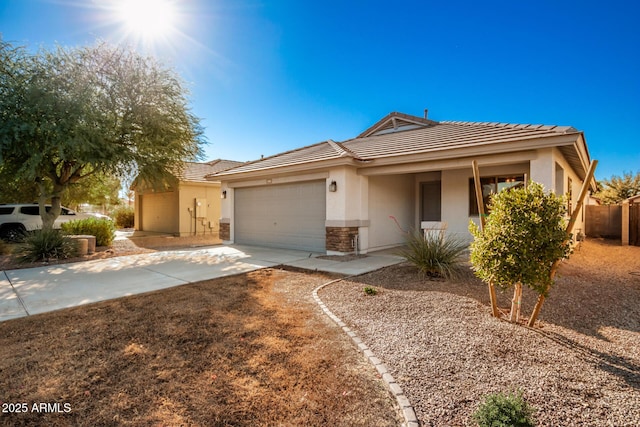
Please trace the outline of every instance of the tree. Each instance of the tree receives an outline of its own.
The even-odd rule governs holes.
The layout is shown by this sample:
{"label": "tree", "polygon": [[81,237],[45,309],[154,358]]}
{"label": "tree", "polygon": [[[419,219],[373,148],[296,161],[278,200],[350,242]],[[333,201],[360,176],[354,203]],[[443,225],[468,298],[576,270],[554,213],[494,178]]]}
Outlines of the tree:
{"label": "tree", "polygon": [[[62,193],[61,204],[76,209],[82,203],[104,206],[119,203],[120,180],[115,177],[100,173],[91,175],[79,182],[70,186]],[[3,163],[0,167],[0,180],[3,184],[0,188],[0,203],[31,203],[39,199],[39,188],[35,181],[27,181],[17,178],[15,168]],[[48,184],[45,188],[49,194],[52,187]]]}
{"label": "tree", "polygon": [[630,197],[640,194],[640,172],[637,172],[634,177],[631,172],[624,172],[622,177],[614,175],[609,179],[605,179],[599,182],[598,187],[602,189],[593,195],[605,205],[617,204]]}
{"label": "tree", "polygon": [[61,201],[63,205],[73,208],[77,210],[80,204],[88,204],[97,206],[101,206],[108,209],[110,205],[119,203],[119,193],[121,186],[120,180],[113,176],[106,175],[102,173],[98,173],[87,176],[87,178],[76,184],[70,186],[64,191]]}
{"label": "tree", "polygon": [[490,203],[491,213],[486,220],[483,231],[471,221],[470,230],[475,238],[471,245],[471,261],[475,274],[485,282],[494,284],[504,290],[514,289],[510,319],[513,323],[519,320],[523,285],[528,286],[540,295],[546,295],[552,284],[554,278],[551,272],[557,261],[568,256],[570,252],[570,245],[567,238],[565,219],[565,205],[562,198],[552,193],[546,194],[541,184],[532,182],[525,187],[503,191],[493,196]]}
{"label": "tree", "polygon": [[33,181],[26,181],[17,176],[17,172],[18,168],[14,165],[9,163],[0,163],[0,181],[2,184],[0,187],[0,203],[31,203],[38,199],[38,185]]}
{"label": "tree", "polygon": [[[187,91],[176,73],[148,57],[143,57],[131,50],[102,43],[90,47],[68,48],[58,47],[52,51],[42,50],[32,55],[23,47],[16,47],[0,39],[0,165],[14,171],[18,180],[37,185],[43,228],[51,228],[60,211],[61,197],[70,186],[87,179],[90,175],[120,176],[134,173],[142,180],[154,186],[175,182],[184,161],[197,159],[202,155],[203,132],[198,120],[188,108]],[[52,207],[47,213],[43,206],[50,198]]]}

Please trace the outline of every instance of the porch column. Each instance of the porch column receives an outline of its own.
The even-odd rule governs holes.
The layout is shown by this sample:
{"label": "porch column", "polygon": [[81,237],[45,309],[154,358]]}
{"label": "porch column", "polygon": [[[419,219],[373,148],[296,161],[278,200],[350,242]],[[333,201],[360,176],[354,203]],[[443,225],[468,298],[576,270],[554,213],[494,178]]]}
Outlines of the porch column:
{"label": "porch column", "polygon": [[234,243],[233,226],[231,219],[234,218],[233,205],[234,207],[233,201],[234,193],[233,189],[223,182],[220,189],[221,203],[221,217],[219,221],[219,230],[220,238],[224,244],[230,244]]}
{"label": "porch column", "polygon": [[342,167],[331,170],[326,182],[327,187],[326,220],[325,224],[326,232],[326,253],[340,255],[358,252],[366,252],[368,245],[368,177],[358,175],[354,167]]}
{"label": "porch column", "polygon": [[[552,148],[538,150],[536,158],[530,161],[530,175],[529,179],[542,184],[547,192],[554,191],[558,192],[555,186],[556,176],[556,168]],[[562,193],[562,189],[560,189],[560,194]]]}

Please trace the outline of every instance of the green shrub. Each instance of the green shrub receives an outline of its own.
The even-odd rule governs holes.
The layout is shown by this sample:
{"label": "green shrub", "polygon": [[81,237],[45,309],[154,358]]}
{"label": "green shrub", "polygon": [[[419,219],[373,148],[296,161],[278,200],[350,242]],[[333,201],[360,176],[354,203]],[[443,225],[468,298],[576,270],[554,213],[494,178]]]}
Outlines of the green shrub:
{"label": "green shrub", "polygon": [[117,226],[121,228],[134,228],[134,210],[130,207],[124,206],[115,210],[112,215],[115,221]]}
{"label": "green shrub", "polygon": [[54,230],[37,230],[27,235],[19,251],[18,260],[22,262],[27,262],[46,261],[52,259],[64,259],[72,257],[77,254],[77,244],[73,241],[65,236],[60,230],[52,229]]}
{"label": "green shrub", "polygon": [[475,239],[471,245],[471,260],[476,276],[488,283],[493,283],[503,289],[510,289],[515,283],[520,283],[531,288],[540,294],[545,294],[554,281],[550,272],[555,261],[570,255],[570,244],[566,241],[565,206],[563,198],[552,193],[545,193],[543,186],[531,181],[526,187],[502,191],[491,198],[491,213],[488,217],[483,231],[471,221],[469,228]]}
{"label": "green shrub", "polygon": [[502,393],[491,394],[487,396],[484,401],[472,415],[474,421],[481,427],[530,427],[535,426],[535,421],[533,416],[534,410],[523,398],[522,392],[506,394]]}
{"label": "green shrub", "polygon": [[364,291],[365,295],[375,296],[378,292],[376,288],[375,287],[367,286],[365,288],[364,286]]}
{"label": "green shrub", "polygon": [[401,251],[401,255],[407,259],[410,263],[417,267],[421,276],[452,278],[457,277],[461,274],[464,269],[463,264],[465,260],[463,256],[468,247],[468,242],[460,237],[453,235],[445,235],[445,233],[432,232],[426,233],[426,237],[422,232],[413,232],[409,237],[406,248]]}
{"label": "green shrub", "polygon": [[114,222],[108,219],[88,218],[86,219],[70,221],[61,225],[62,230],[67,234],[76,235],[92,235],[96,237],[96,246],[110,246],[115,238],[115,227]]}

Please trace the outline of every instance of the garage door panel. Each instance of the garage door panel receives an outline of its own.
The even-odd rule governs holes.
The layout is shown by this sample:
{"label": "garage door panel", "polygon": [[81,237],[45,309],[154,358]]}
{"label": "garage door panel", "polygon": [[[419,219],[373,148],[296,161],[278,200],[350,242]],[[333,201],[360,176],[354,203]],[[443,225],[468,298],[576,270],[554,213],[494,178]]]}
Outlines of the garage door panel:
{"label": "garage door panel", "polygon": [[325,218],[326,214],[325,185],[324,181],[297,183],[259,187],[241,188],[235,190],[235,242],[240,243],[325,252]]}

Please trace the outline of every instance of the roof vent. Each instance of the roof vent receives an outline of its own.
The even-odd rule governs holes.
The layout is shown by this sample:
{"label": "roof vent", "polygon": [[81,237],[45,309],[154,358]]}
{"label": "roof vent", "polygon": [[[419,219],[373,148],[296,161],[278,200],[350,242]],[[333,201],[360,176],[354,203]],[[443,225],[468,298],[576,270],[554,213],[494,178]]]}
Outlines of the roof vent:
{"label": "roof vent", "polygon": [[427,119],[428,117],[428,109],[424,109],[424,119]]}

